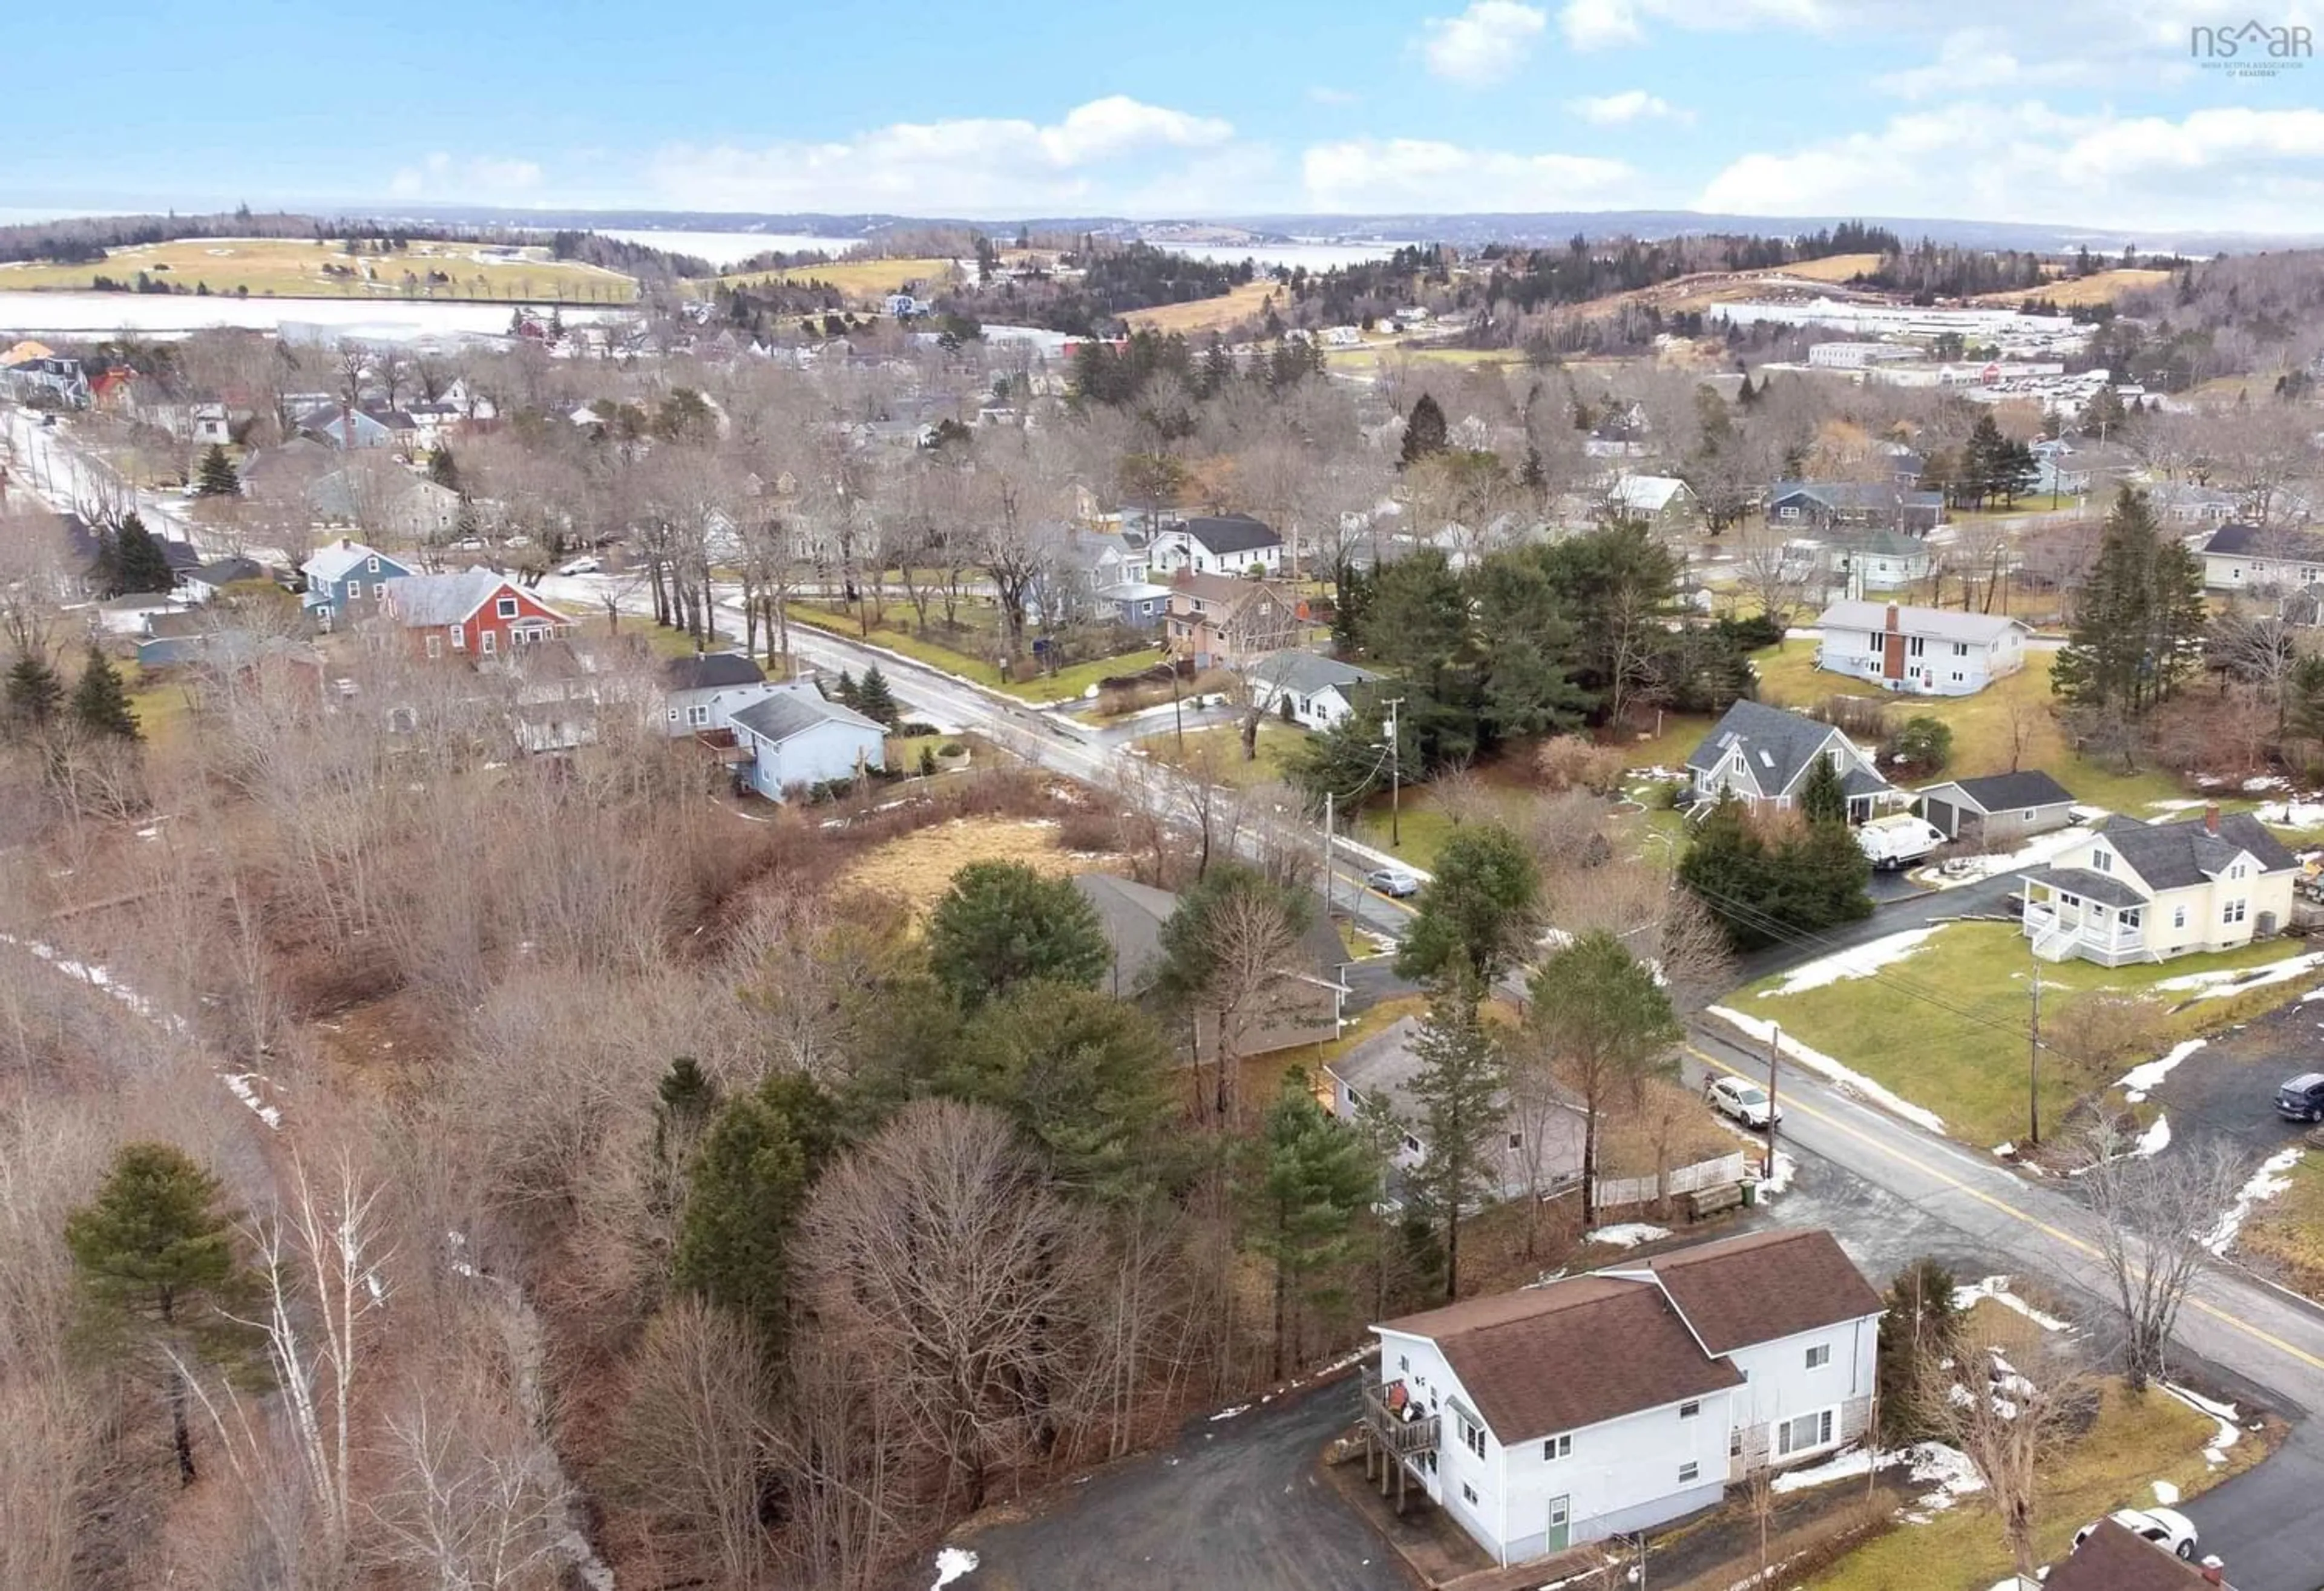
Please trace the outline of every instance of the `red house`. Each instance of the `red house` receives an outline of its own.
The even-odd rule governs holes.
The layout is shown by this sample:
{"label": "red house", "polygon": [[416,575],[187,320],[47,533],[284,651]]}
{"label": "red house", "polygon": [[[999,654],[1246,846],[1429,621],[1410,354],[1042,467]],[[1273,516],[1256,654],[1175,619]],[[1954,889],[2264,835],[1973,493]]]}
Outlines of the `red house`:
{"label": "red house", "polygon": [[505,575],[478,566],[461,572],[407,576],[387,580],[381,587],[381,612],[392,623],[416,638],[429,658],[449,654],[491,657],[521,646],[546,641],[568,632],[573,621]]}

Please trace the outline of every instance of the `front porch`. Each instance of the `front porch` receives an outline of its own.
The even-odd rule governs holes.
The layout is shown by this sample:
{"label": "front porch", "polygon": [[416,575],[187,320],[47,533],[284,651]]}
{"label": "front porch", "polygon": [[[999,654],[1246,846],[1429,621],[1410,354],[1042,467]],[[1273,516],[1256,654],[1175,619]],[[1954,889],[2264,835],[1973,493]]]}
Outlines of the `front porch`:
{"label": "front porch", "polygon": [[2161,959],[2147,946],[2144,929],[2145,904],[2117,904],[2098,899],[2056,882],[2027,878],[2023,928],[2035,958],[2055,963],[2077,957],[2112,968],[2134,961]]}

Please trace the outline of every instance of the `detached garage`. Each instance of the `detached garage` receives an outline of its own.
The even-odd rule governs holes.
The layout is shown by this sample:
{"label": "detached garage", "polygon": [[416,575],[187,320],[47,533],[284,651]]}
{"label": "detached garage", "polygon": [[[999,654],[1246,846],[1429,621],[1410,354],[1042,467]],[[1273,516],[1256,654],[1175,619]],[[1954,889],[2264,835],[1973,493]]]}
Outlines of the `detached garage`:
{"label": "detached garage", "polygon": [[748,778],[754,790],[770,800],[783,801],[788,792],[807,785],[853,777],[860,770],[882,768],[886,730],[881,724],[840,704],[825,700],[812,682],[801,681],[779,688],[767,698],[732,714],[729,722],[739,743],[752,750]]}
{"label": "detached garage", "polygon": [[2061,828],[2071,823],[2072,795],[2046,772],[2034,770],[1945,782],[1918,792],[1919,807],[1923,819],[1956,841],[2003,843]]}

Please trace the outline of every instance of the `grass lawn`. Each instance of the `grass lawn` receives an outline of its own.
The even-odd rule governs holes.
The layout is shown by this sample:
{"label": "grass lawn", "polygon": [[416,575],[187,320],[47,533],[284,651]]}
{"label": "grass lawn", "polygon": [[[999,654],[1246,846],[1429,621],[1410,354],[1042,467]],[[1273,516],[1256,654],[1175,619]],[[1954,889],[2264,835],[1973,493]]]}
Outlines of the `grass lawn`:
{"label": "grass lawn", "polygon": [[1437,856],[1458,825],[1451,816],[1434,805],[1431,793],[1424,786],[1403,791],[1400,820],[1401,845],[1391,844],[1391,809],[1385,797],[1362,809],[1352,832],[1356,839],[1415,868],[1433,872]]}
{"label": "grass lawn", "polygon": [[116,662],[144,740],[151,746],[169,742],[186,732],[191,718],[192,703],[189,685],[185,677],[172,677],[167,671],[148,674],[134,658]]}
{"label": "grass lawn", "polygon": [[1231,723],[1191,731],[1185,736],[1183,753],[1176,732],[1167,729],[1139,741],[1149,757],[1175,767],[1202,767],[1207,762],[1216,782],[1242,789],[1282,781],[1287,757],[1306,739],[1305,732],[1269,717],[1260,723],[1254,760],[1244,760],[1238,727]]}
{"label": "grass lawn", "polygon": [[[2190,1497],[2262,1458],[2263,1445],[2247,1438],[2230,1449],[2227,1467],[2209,1467],[2202,1450],[2216,1430],[2213,1421],[2159,1390],[2135,1399],[2116,1382],[2109,1381],[2093,1427],[2044,1475],[2036,1506],[2035,1546],[2042,1561],[2055,1563],[2068,1553],[2075,1530],[2118,1508],[2154,1506],[2153,1480],[2165,1480]],[[1983,1494],[1971,1494],[1923,1524],[1902,1523],[1806,1583],[1819,1591],[1955,1591],[1988,1586],[2006,1577],[2012,1567],[1998,1521]]]}
{"label": "grass lawn", "polygon": [[868,305],[914,284],[931,290],[947,281],[953,263],[949,259],[922,257],[890,259],[842,259],[838,261],[794,266],[779,271],[729,274],[719,279],[724,285],[735,287],[782,280],[796,284],[817,282],[829,286],[861,305]]}
{"label": "grass lawn", "polygon": [[[401,301],[408,299],[550,300],[570,303],[628,304],[636,298],[636,282],[626,275],[574,262],[552,260],[544,247],[503,253],[474,244],[414,241],[407,251],[348,255],[342,240],[201,238],[113,249],[103,262],[74,265],[27,262],[0,263],[0,289],[88,290],[97,274],[127,282],[144,271],[155,280],[192,290],[198,282],[216,295],[344,298]],[[450,282],[426,283],[431,271],[447,276]],[[404,290],[407,272],[420,280],[408,295]],[[353,272],[351,277],[327,273],[325,264]]]}
{"label": "grass lawn", "polygon": [[2324,1296],[2324,1156],[2310,1149],[2286,1173],[2290,1186],[2260,1206],[2240,1232],[2237,1247],[2243,1254],[2263,1257],[2279,1267],[2286,1283],[2310,1297]]}
{"label": "grass lawn", "polygon": [[1042,703],[1080,696],[1102,678],[1134,673],[1159,663],[1164,656],[1158,648],[1149,648],[1064,667],[1054,676],[1043,674],[1018,680],[1004,680],[997,663],[918,636],[898,622],[874,625],[867,636],[853,615],[796,602],[786,608],[791,621],[888,649],[1027,701]]}
{"label": "grass lawn", "polygon": [[[1942,1117],[1950,1134],[1974,1145],[1989,1146],[2022,1137],[2026,1126],[2031,955],[2017,927],[2001,923],[1960,923],[1943,927],[1910,954],[1868,979],[1843,979],[1789,995],[1772,993],[1784,983],[1780,975],[1754,983],[1725,1002],[1741,1015],[1777,1022],[1787,1035]],[[2041,966],[2046,1012],[2055,1015],[2059,999],[2087,990],[2144,991],[2161,980],[2209,970],[2257,966],[2301,952],[2301,943],[2277,938],[2224,953],[2109,969],[2079,960]],[[2166,1044],[2242,1019],[2297,995],[2301,980],[2292,979],[2240,996],[2203,1000],[2165,1018]],[[2075,1079],[2059,1063],[2043,1066],[2041,1096],[2043,1122],[2054,1129],[2088,1086],[2101,1080]],[[2173,991],[2157,998],[2174,1004],[2187,997]]]}
{"label": "grass lawn", "polygon": [[[2152,802],[2185,797],[2188,793],[2172,775],[2156,768],[2125,774],[2116,764],[2087,761],[2068,745],[2052,707],[2050,673],[2055,654],[2045,650],[2030,651],[2023,671],[1974,695],[1954,698],[1898,697],[1861,681],[1816,669],[1817,643],[1799,639],[1752,654],[1763,700],[1771,704],[1805,710],[1835,694],[1886,701],[1896,724],[1912,716],[1932,716],[1953,731],[1952,759],[1945,773],[1958,777],[2008,772],[2011,766],[2012,704],[2023,712],[2025,738],[2017,766],[2052,772],[2080,802],[2144,818]],[[1692,741],[1673,749],[1680,759],[1692,749]]]}

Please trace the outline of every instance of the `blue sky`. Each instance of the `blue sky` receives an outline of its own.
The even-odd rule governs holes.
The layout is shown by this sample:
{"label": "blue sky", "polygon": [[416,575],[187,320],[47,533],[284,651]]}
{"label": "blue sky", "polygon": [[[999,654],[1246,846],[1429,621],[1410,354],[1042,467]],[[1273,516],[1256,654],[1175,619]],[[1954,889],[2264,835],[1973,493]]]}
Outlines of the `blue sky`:
{"label": "blue sky", "polygon": [[475,0],[433,8],[247,0],[212,8],[19,0],[7,20],[11,111],[0,126],[0,207],[85,209],[153,204],[489,204],[999,216],[1110,213],[1146,216],[1659,207],[1985,218],[2181,229],[2324,229],[2324,59],[2254,79],[2190,60],[2192,23],[2318,27],[2317,0],[1182,0],[1146,6],[904,0],[841,11],[724,0],[661,6],[633,0]]}

